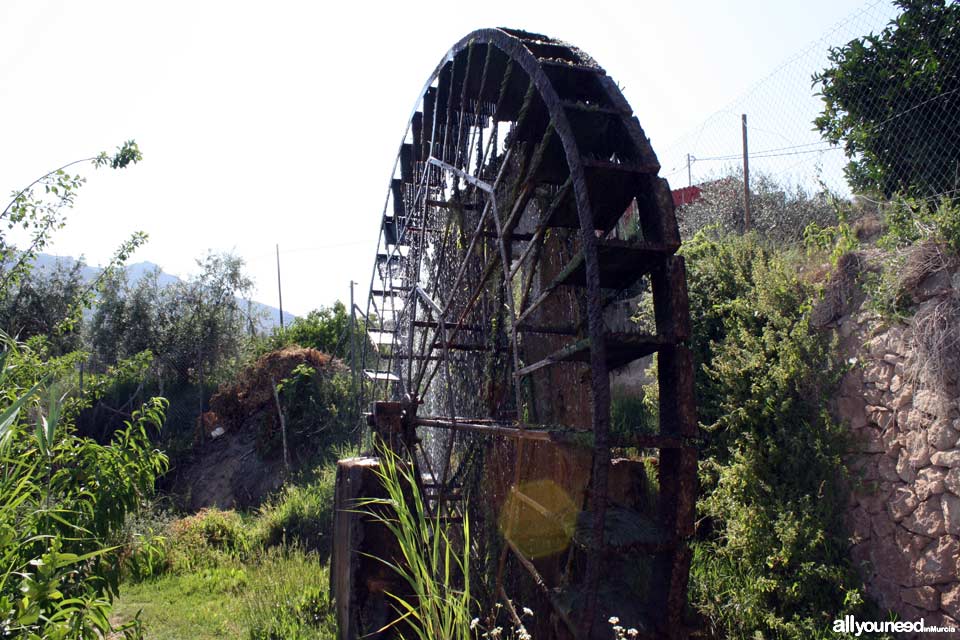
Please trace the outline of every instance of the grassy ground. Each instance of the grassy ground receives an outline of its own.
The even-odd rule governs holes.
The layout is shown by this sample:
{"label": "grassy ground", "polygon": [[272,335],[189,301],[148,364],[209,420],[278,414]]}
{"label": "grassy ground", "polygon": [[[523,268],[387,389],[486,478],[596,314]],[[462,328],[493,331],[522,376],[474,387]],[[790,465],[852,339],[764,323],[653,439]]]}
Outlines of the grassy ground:
{"label": "grassy ground", "polygon": [[166,574],[137,583],[123,585],[120,598],[115,603],[113,617],[118,623],[132,620],[139,612],[148,640],[243,638],[259,639],[278,638],[326,639],[335,637],[335,625],[328,604],[329,571],[316,555],[280,548],[270,550],[250,561],[205,569],[189,574]]}
{"label": "grassy ground", "polygon": [[251,640],[308,640],[334,638],[336,631],[329,595],[328,549],[332,519],[333,465],[328,465],[286,487],[253,513],[207,509],[194,514],[177,517],[152,509],[127,522],[128,550],[124,580],[111,617],[115,623],[129,622],[139,616],[148,640],[243,638]]}

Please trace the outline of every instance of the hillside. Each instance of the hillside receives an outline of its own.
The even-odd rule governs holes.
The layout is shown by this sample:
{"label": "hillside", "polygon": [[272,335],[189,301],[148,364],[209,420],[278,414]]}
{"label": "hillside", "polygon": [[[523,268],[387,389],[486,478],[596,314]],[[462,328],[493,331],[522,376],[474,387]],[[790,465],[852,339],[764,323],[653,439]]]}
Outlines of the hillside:
{"label": "hillside", "polygon": [[[83,259],[70,256],[57,256],[49,254],[39,253],[34,261],[34,267],[39,270],[55,270],[58,265],[66,269],[71,269],[80,261],[83,279],[88,282],[93,282],[102,270],[98,267],[87,265]],[[164,272],[161,266],[152,262],[145,261],[126,265],[127,278],[131,284],[135,284],[148,274],[154,271],[159,272],[158,281],[161,286],[167,286],[182,281],[178,277]],[[257,301],[252,301],[253,312],[264,318],[262,327],[268,331],[280,326],[280,312],[279,308]],[[289,325],[297,317],[286,310],[283,314],[284,324]]]}

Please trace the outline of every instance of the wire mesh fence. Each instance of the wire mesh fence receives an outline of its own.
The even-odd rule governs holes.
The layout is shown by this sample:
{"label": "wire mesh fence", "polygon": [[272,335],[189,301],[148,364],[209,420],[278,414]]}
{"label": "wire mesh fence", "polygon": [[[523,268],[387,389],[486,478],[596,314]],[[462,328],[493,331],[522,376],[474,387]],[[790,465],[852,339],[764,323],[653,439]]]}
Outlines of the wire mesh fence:
{"label": "wire mesh fence", "polygon": [[[736,100],[711,114],[702,124],[659,151],[662,173],[672,184],[677,205],[707,199],[709,203],[686,210],[685,232],[724,215],[730,220],[719,220],[723,226],[742,228],[748,216],[758,230],[771,232],[774,236],[795,234],[796,222],[822,221],[831,215],[827,194],[844,198],[887,199],[899,194],[928,199],[957,193],[960,188],[960,6],[956,2],[905,0],[895,5],[885,1],[872,0],[791,57]],[[746,167],[752,208],[747,215],[743,183]]]}

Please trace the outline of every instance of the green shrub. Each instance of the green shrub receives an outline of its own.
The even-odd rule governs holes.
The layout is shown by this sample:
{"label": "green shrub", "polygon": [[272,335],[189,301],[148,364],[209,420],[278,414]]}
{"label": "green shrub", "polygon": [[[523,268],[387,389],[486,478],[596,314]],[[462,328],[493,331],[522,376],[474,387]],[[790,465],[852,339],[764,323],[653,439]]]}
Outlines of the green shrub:
{"label": "green shrub", "polygon": [[250,526],[240,514],[232,510],[224,511],[214,508],[202,509],[196,514],[172,522],[169,529],[169,542],[167,546],[168,567],[174,572],[181,573],[189,572],[226,565],[238,564],[254,550],[254,542],[250,532]]}
{"label": "green shrub", "polygon": [[257,520],[257,538],[266,547],[288,544],[296,544],[307,550],[317,552],[323,557],[328,556],[332,536],[334,488],[336,469],[335,463],[327,463],[318,470],[314,478],[304,484],[286,484],[278,494],[261,507]]}
{"label": "green shrub", "polygon": [[[111,598],[116,595],[121,575],[121,549],[109,544],[121,529],[128,514],[138,511],[153,492],[157,476],[166,470],[166,456],[153,448],[147,432],[160,426],[166,404],[162,399],[151,399],[104,445],[78,436],[72,423],[64,385],[53,382],[60,363],[49,365],[42,356],[0,334],[4,349],[0,354],[0,479],[0,628],[5,637],[100,639],[113,631],[109,618]],[[139,634],[137,623],[127,629],[128,636]]]}
{"label": "green shrub", "polygon": [[691,343],[697,364],[696,386],[701,424],[705,438],[700,467],[701,495],[698,506],[700,524],[691,574],[691,602],[707,619],[712,636],[734,638],[805,638],[820,634],[836,617],[863,611],[862,584],[851,566],[843,517],[846,505],[844,453],[845,430],[827,415],[825,403],[841,374],[841,365],[831,356],[834,346],[827,335],[811,329],[808,318],[817,289],[799,278],[800,268],[753,236],[716,238],[702,233],[685,245],[694,333]]}
{"label": "green shrub", "polygon": [[635,394],[621,393],[615,393],[611,400],[611,433],[618,434],[652,433],[656,431],[656,423],[652,418],[648,409],[642,393]]}
{"label": "green shrub", "polygon": [[920,240],[932,238],[942,241],[952,248],[955,253],[960,253],[960,205],[948,198],[944,198],[933,204],[928,200],[918,200],[907,198],[895,198],[884,210],[884,220],[885,231],[878,244],[885,249],[898,249],[915,243]]}
{"label": "green shrub", "polygon": [[[352,402],[350,374],[332,365],[329,371],[320,371],[304,363],[294,368],[290,375],[277,385],[287,422],[287,432],[288,446],[294,451],[330,452],[350,441],[353,436],[354,423],[351,416]],[[271,441],[265,444],[270,448],[281,448],[279,433],[273,432]]]}

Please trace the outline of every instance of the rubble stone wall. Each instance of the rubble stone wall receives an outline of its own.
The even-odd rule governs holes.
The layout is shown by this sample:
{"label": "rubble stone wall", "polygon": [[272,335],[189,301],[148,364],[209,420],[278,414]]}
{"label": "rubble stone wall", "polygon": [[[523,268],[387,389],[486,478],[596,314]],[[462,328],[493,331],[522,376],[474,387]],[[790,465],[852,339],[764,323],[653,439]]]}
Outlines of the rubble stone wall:
{"label": "rubble stone wall", "polygon": [[[853,438],[848,463],[853,472],[850,503],[851,556],[864,577],[870,594],[886,609],[896,611],[903,620],[960,627],[960,579],[957,572],[960,561],[960,396],[955,385],[931,385],[923,374],[924,363],[916,361],[914,350],[915,319],[943,300],[945,295],[959,295],[948,287],[919,302],[912,320],[892,323],[859,306],[837,320],[841,351],[852,365],[842,382],[835,404],[836,415],[850,426]],[[955,274],[947,283],[960,280]]]}

